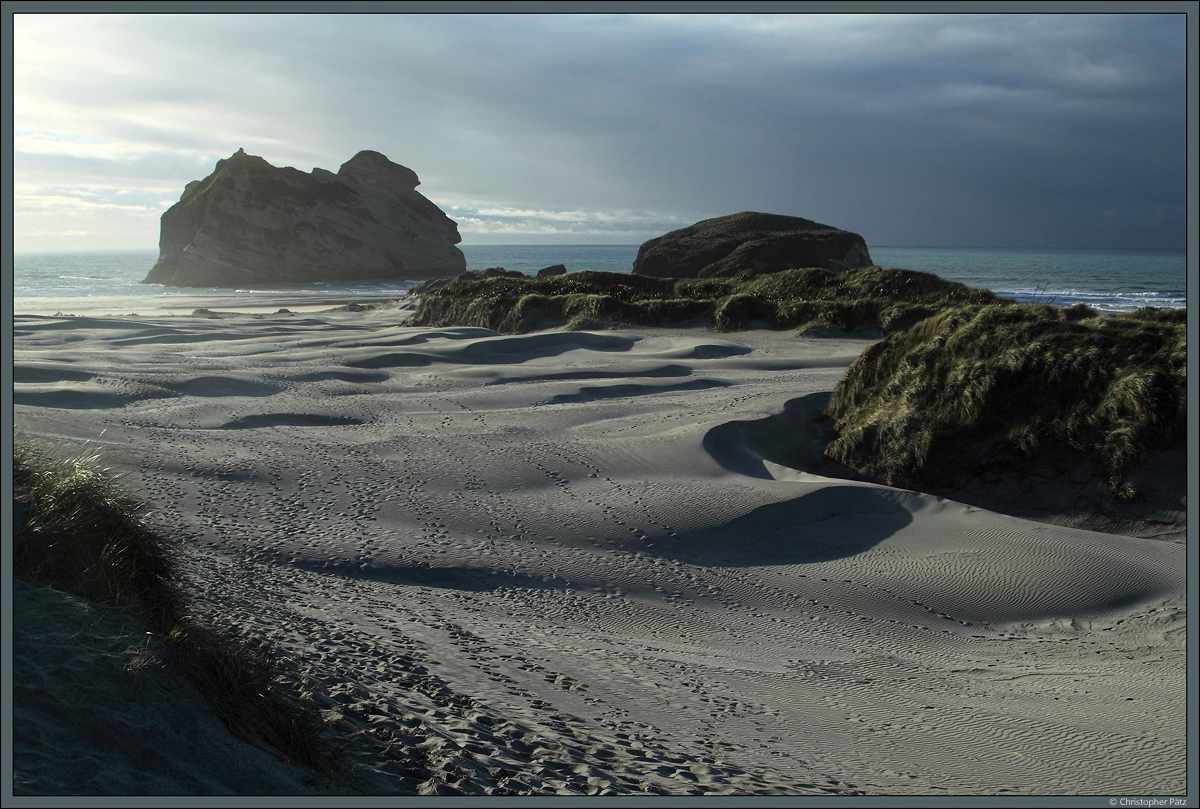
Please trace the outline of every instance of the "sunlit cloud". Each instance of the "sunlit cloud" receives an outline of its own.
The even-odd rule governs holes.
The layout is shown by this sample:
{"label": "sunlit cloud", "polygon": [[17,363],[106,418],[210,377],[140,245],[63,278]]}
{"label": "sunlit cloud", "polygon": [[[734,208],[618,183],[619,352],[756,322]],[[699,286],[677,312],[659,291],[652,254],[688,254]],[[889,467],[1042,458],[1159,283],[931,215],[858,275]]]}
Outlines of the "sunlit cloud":
{"label": "sunlit cloud", "polygon": [[666,231],[690,224],[693,220],[661,213],[621,210],[545,210],[513,208],[493,205],[468,206],[455,205],[444,208],[448,215],[455,220],[464,238],[502,234],[511,235],[561,236],[570,241],[577,241],[584,236],[612,238],[623,236],[627,242],[639,242]]}
{"label": "sunlit cloud", "polygon": [[126,161],[144,154],[145,148],[139,145],[126,142],[100,142],[51,133],[16,133],[13,140],[14,152],[22,154],[107,160],[117,162]]}
{"label": "sunlit cloud", "polygon": [[107,210],[146,213],[161,213],[157,204],[122,203],[114,200],[94,197],[75,189],[65,189],[57,194],[50,192],[35,194],[15,194],[13,198],[16,212],[19,216],[22,211],[88,211]]}

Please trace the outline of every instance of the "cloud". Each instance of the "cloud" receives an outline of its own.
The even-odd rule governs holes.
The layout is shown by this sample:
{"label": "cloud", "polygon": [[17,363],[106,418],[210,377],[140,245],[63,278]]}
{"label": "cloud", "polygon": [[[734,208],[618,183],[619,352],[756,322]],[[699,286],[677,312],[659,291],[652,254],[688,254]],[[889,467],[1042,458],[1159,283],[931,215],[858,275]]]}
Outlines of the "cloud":
{"label": "cloud", "polygon": [[1146,231],[1101,225],[1102,213],[1134,198],[1139,206],[1179,205],[1184,197],[1186,46],[1180,15],[525,15],[213,15],[17,15],[14,28],[15,169],[20,183],[63,188],[72,176],[88,187],[156,189],[169,198],[241,146],[277,165],[334,169],[362,148],[376,149],[417,172],[430,199],[464,207],[464,232],[552,234],[637,233],[746,209],[799,215],[861,232],[871,241],[898,244],[996,244],[1031,238],[1038,244],[1133,243]]}
{"label": "cloud", "polygon": [[483,244],[502,236],[506,242],[523,237],[538,238],[554,236],[564,243],[639,243],[667,231],[688,225],[693,222],[669,214],[623,210],[545,210],[519,209],[485,204],[477,206],[461,205],[443,206],[449,216],[456,221],[465,242]]}
{"label": "cloud", "polygon": [[160,211],[160,200],[152,198],[135,199],[143,195],[113,188],[46,187],[14,187],[13,197],[14,209],[19,217],[26,211],[86,211],[103,210],[153,212],[157,215]]}
{"label": "cloud", "polygon": [[52,133],[17,133],[14,137],[13,147],[15,152],[31,155],[50,155],[58,157],[68,157],[117,161],[127,160],[139,154],[141,150],[127,143],[110,142],[106,143],[89,142],[80,139]]}

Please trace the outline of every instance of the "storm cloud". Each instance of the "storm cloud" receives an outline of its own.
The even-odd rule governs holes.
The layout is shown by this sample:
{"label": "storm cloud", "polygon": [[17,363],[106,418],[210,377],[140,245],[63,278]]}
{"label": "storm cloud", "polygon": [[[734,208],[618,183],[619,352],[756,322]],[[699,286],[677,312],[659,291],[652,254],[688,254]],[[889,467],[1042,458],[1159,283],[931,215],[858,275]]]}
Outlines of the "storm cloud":
{"label": "storm cloud", "polygon": [[15,14],[14,18],[14,224],[17,249],[154,248],[160,216],[184,188],[240,147],[277,165],[334,169],[361,149],[374,149],[418,172],[424,193],[457,220],[466,243],[635,243],[700,219],[746,210],[799,215],[859,232],[873,245],[1183,248],[1186,240],[1186,18],[1183,14],[845,15],[101,15]]}

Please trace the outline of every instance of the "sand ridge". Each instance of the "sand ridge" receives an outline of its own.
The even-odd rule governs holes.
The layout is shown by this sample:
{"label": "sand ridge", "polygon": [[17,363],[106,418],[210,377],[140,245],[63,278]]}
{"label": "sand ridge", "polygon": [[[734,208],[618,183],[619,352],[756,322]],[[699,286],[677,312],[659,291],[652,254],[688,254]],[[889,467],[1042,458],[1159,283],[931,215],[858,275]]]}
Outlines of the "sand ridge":
{"label": "sand ridge", "polygon": [[869,340],[796,338],[786,333],[651,329],[502,336],[483,329],[407,328],[394,309],[375,312],[233,317],[15,318],[16,429],[67,447],[89,440],[180,536],[208,608],[274,640],[349,746],[351,773],[340,787],[373,793],[472,794],[1181,794],[1185,789],[1184,547],[1035,523],[919,493],[797,472],[814,410]]}

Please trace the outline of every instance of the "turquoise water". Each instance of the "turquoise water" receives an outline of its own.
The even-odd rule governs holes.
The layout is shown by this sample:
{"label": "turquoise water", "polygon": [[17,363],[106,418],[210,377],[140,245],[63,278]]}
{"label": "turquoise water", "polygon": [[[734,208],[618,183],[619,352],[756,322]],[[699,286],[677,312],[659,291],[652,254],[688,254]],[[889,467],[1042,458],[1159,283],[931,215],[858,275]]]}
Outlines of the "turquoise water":
{"label": "turquoise water", "polygon": [[[870,251],[875,264],[929,272],[970,286],[990,289],[998,295],[1024,302],[1041,302],[1063,305],[1083,302],[1103,312],[1124,311],[1146,306],[1187,308],[1186,258],[1184,251],[968,249],[954,248],[873,247]],[[158,257],[156,250],[14,254],[14,295],[17,299],[76,297],[107,298],[160,296],[229,295],[229,289],[178,288],[139,284]],[[569,271],[592,270],[630,273],[638,245],[568,245],[504,246],[466,245],[462,246],[469,270],[498,266],[531,274],[550,265],[564,263]],[[250,299],[257,295],[401,295],[417,282],[326,284],[236,290]]]}

